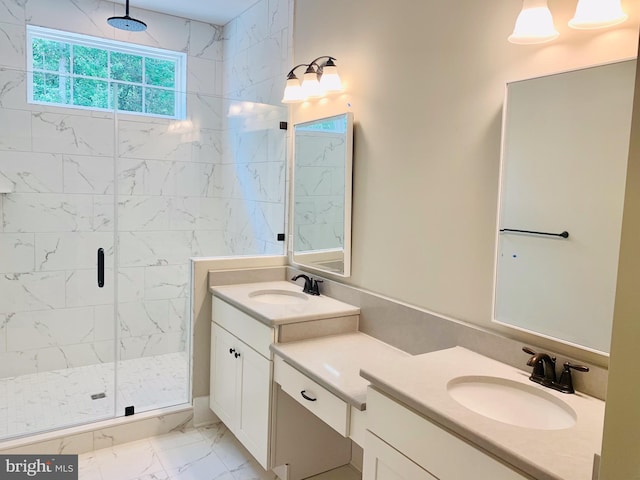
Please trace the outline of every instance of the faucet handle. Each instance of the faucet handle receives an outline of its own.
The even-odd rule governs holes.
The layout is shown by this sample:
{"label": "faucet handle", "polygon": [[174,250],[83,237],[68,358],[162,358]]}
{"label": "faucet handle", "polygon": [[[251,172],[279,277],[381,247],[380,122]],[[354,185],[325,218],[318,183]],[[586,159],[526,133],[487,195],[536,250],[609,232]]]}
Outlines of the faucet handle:
{"label": "faucet handle", "polygon": [[565,370],[566,369],[573,369],[577,371],[584,372],[589,372],[589,367],[582,365],[571,364],[570,362],[565,362],[563,365]]}
{"label": "faucet handle", "polygon": [[556,381],[556,373],[555,369],[556,357],[548,354],[539,352],[537,353],[528,347],[523,347],[524,352],[532,355],[530,359],[527,361],[527,365],[533,367],[532,373],[530,377],[532,381],[546,385],[547,383]]}
{"label": "faucet handle", "polygon": [[323,283],[323,280],[319,279],[314,279],[313,282],[313,288],[311,292],[312,296],[313,295],[319,296],[320,294],[319,287],[319,283]]}
{"label": "faucet handle", "polygon": [[556,358],[557,357],[548,355],[549,354],[535,352],[530,348],[525,346],[521,349],[526,353],[532,355],[532,358],[528,361],[527,365],[532,366],[534,361],[541,361],[543,357],[547,358],[548,359],[555,365]]}
{"label": "faucet handle", "polygon": [[571,369],[582,372],[588,372],[589,368],[585,366],[572,364],[569,362],[565,362],[563,365],[563,370],[561,373],[559,381],[557,383],[557,390],[558,390],[564,393],[574,393],[575,391],[573,385],[571,373]]}
{"label": "faucet handle", "polygon": [[532,379],[533,377],[544,378],[544,365],[541,361],[533,362],[533,359],[539,354],[527,346],[524,346],[522,349],[524,352],[532,356],[527,363],[528,366],[532,366],[533,370],[531,375]]}

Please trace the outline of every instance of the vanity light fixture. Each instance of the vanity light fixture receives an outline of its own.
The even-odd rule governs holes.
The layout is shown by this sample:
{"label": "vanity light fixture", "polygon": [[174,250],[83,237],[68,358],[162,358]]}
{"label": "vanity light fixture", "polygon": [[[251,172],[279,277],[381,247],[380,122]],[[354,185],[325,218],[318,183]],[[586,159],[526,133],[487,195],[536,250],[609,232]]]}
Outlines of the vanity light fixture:
{"label": "vanity light fixture", "polygon": [[[513,33],[507,38],[511,43],[520,44],[535,44],[548,42],[558,37],[559,33],[553,24],[553,19],[546,0],[523,0],[523,7],[517,18]],[[627,20],[628,16],[622,9],[620,0],[579,0],[576,9],[574,16],[569,22],[570,27],[576,29],[594,29],[603,28],[619,24]]]}
{"label": "vanity light fixture", "polygon": [[305,64],[300,64],[292,69],[289,73],[287,77],[286,87],[285,88],[282,103],[295,103],[302,102],[304,99],[302,88],[299,80],[293,71],[297,68]]}
{"label": "vanity light fixture", "polygon": [[619,24],[627,20],[628,16],[622,9],[620,0],[579,0],[574,17],[568,23],[571,28],[578,29],[594,29],[603,28]]}
{"label": "vanity light fixture", "polygon": [[513,33],[509,36],[508,40],[512,43],[519,44],[535,44],[544,43],[553,40],[559,36],[559,34],[554,25],[552,15],[547,4],[547,0],[524,0],[522,10],[517,17]]}
{"label": "vanity light fixture", "polygon": [[[321,97],[329,93],[341,91],[342,87],[335,62],[336,58],[329,56],[322,56],[317,58],[308,64],[301,64],[297,65],[291,69],[287,76],[287,80],[282,103],[298,103],[311,98]],[[304,74],[302,84],[301,84],[294,71],[303,66],[307,67]],[[326,61],[319,63],[321,59],[326,59]]]}
{"label": "vanity light fixture", "polygon": [[320,77],[320,87],[326,92],[337,92],[342,91],[342,86],[340,76],[339,78],[337,67],[335,63],[335,59],[329,56],[328,59],[324,64],[322,68],[322,73]]}
{"label": "vanity light fixture", "polygon": [[309,64],[304,74],[302,84],[301,86],[303,97],[310,98],[321,97],[323,94],[318,77],[319,76],[318,72],[314,69],[313,64]]}

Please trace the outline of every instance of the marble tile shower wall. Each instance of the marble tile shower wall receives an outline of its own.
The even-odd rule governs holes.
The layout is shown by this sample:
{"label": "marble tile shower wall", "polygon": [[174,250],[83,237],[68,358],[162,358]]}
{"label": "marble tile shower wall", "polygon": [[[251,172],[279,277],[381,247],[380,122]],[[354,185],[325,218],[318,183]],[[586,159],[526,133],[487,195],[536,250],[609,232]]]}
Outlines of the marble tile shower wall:
{"label": "marble tile shower wall", "polygon": [[[134,34],[111,29],[104,19],[120,12],[123,6],[100,0],[0,0],[0,131],[0,176],[12,183],[14,192],[0,198],[0,377],[113,361],[115,329],[113,323],[114,228],[117,223],[119,248],[118,303],[119,353],[125,359],[185,350],[188,325],[188,259],[192,256],[232,255],[242,253],[268,253],[283,246],[273,241],[284,220],[284,174],[264,154],[263,146],[283,163],[284,141],[276,133],[256,129],[246,132],[226,119],[230,105],[221,98],[223,79],[223,27],[132,8],[131,15],[146,20],[149,30]],[[25,24],[31,24],[187,52],[188,119],[181,122],[96,112],[26,104]],[[96,288],[96,249],[101,246],[106,249],[107,283],[103,289]],[[230,151],[234,148],[246,153],[241,160]],[[273,117],[281,114],[280,109],[264,109]],[[114,209],[114,193],[118,191],[117,222]]]}
{"label": "marble tile shower wall", "polygon": [[[284,243],[277,241],[277,233],[285,233],[285,226],[286,132],[278,129],[279,121],[286,121],[286,112],[283,108],[249,102],[228,101],[230,113],[227,120],[224,138],[222,178],[218,193],[226,198],[223,206],[225,210],[224,239],[224,246],[228,254],[243,255],[283,255]],[[244,110],[248,105],[249,111]]]}
{"label": "marble tile shower wall", "polygon": [[[235,233],[228,239],[232,251],[241,254],[283,254],[283,243],[275,241],[277,234],[285,232],[286,184],[286,132],[278,129],[279,121],[287,121],[287,110],[280,106],[285,76],[292,58],[289,26],[293,9],[293,0],[258,0],[255,4],[224,26],[223,59],[223,84],[224,110],[231,113],[225,130],[223,154],[225,163],[235,165],[235,174],[227,189],[236,202],[236,210],[241,216],[232,218]],[[265,107],[274,104],[281,107]]]}
{"label": "marble tile shower wall", "polygon": [[224,26],[223,94],[225,98],[245,100],[272,105],[281,105],[281,101],[287,73],[291,66],[292,56],[292,47],[290,27],[293,11],[293,0],[259,0],[250,8]]}

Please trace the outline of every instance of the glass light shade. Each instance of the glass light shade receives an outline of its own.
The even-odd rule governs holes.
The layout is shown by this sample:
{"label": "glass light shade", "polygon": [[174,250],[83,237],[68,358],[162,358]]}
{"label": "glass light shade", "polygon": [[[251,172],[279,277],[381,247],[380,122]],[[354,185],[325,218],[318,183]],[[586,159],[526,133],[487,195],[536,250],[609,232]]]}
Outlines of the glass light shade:
{"label": "glass light shade", "polygon": [[579,0],[574,17],[568,23],[571,28],[578,29],[593,29],[609,27],[624,22],[629,17],[622,9],[620,0]]}
{"label": "glass light shade", "polygon": [[326,92],[335,92],[342,91],[342,86],[340,78],[338,74],[337,68],[338,67],[334,66],[327,65],[323,67],[323,72],[319,82],[322,90]]}
{"label": "glass light shade", "polygon": [[547,4],[547,0],[524,0],[522,10],[517,17],[513,33],[508,38],[509,42],[517,44],[536,44],[548,42],[558,37],[559,33],[555,28],[552,16]]}
{"label": "glass light shade", "polygon": [[323,91],[322,90],[315,71],[307,71],[304,75],[302,85],[301,85],[303,96],[308,98],[319,97],[323,95]]}
{"label": "glass light shade", "polygon": [[282,103],[297,103],[303,101],[305,97],[301,86],[297,77],[287,79],[286,85],[283,96]]}

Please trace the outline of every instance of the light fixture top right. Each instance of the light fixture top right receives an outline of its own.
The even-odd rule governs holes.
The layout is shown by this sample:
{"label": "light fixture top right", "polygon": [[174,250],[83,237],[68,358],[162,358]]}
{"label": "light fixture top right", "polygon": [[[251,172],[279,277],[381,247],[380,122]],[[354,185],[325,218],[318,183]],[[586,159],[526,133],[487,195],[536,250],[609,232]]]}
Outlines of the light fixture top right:
{"label": "light fixture top right", "polygon": [[[559,35],[553,24],[553,17],[546,0],[523,0],[523,7],[517,18],[513,33],[507,38],[511,43],[520,44],[537,44],[552,41]],[[607,28],[622,23],[628,19],[628,15],[623,11],[620,0],[579,0],[573,17],[568,23],[569,27],[580,30]]]}

